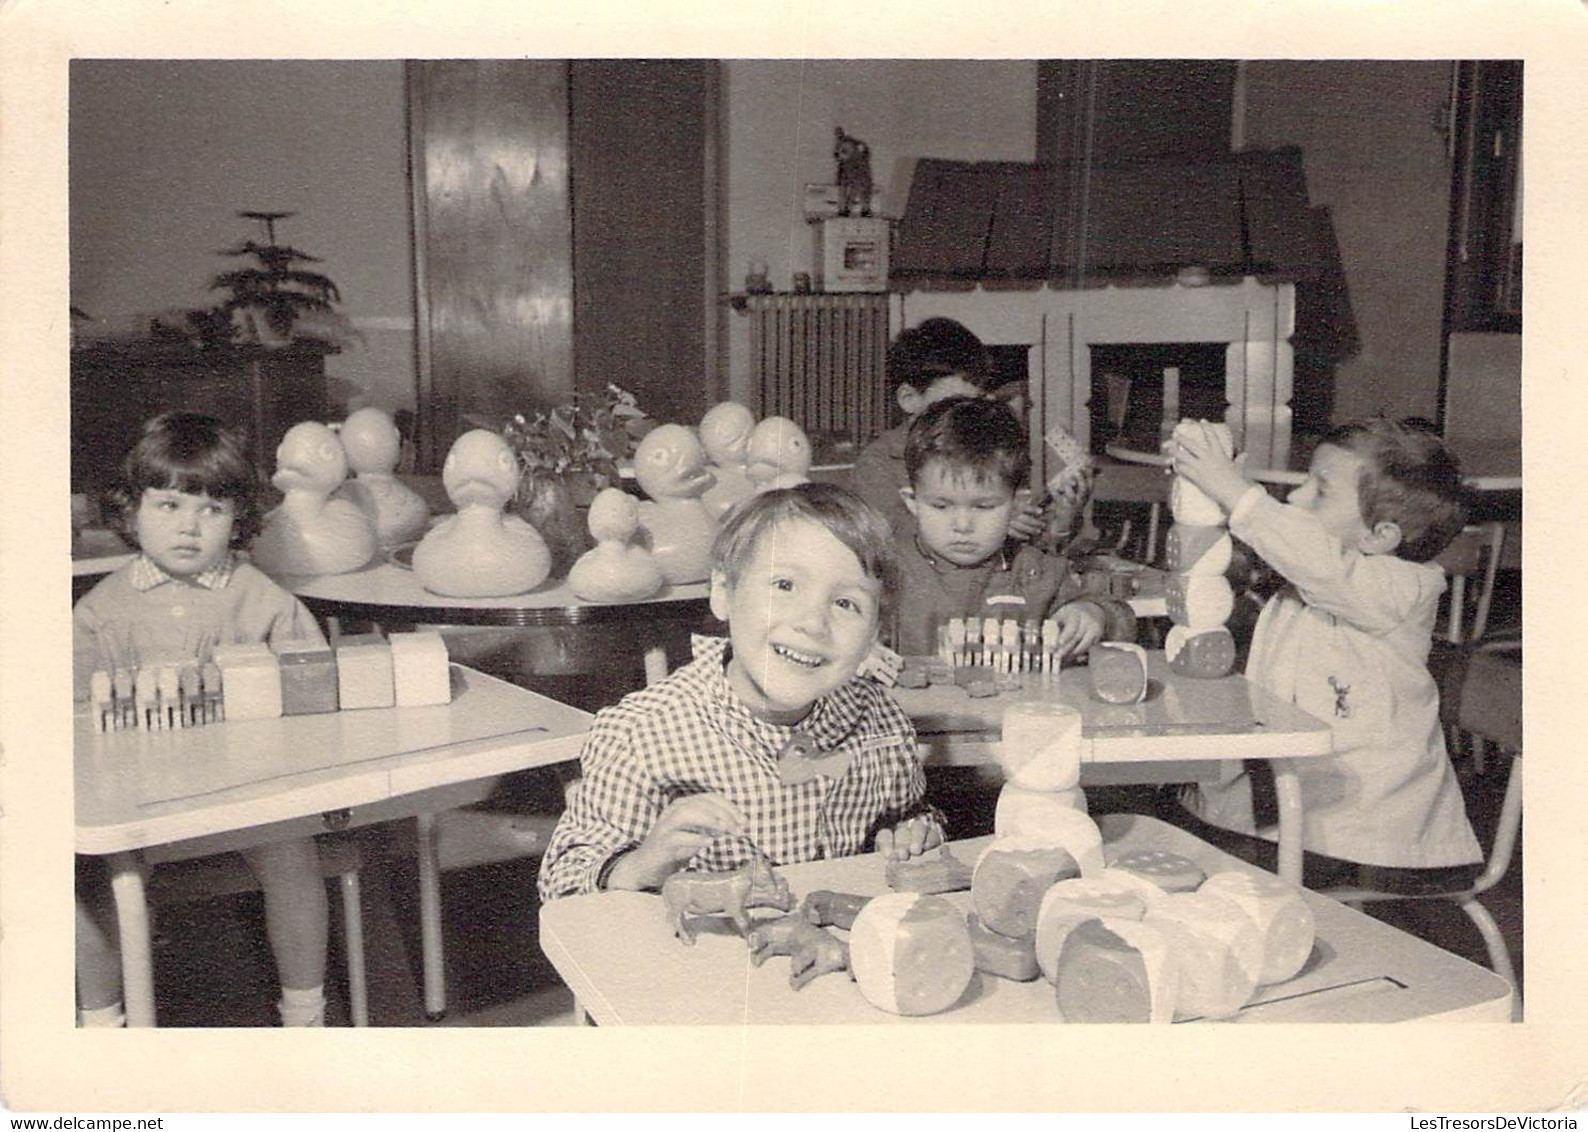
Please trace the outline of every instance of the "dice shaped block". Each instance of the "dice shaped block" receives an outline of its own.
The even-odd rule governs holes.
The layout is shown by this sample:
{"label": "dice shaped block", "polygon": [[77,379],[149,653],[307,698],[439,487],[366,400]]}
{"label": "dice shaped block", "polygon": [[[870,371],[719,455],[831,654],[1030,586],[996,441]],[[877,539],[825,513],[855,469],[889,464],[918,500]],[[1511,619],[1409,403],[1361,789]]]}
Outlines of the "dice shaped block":
{"label": "dice shaped block", "polygon": [[988,929],[973,912],[967,919],[967,926],[972,944],[976,969],[995,976],[1019,982],[1027,982],[1036,979],[1040,971],[1031,939],[1013,939]]}
{"label": "dice shaped block", "polygon": [[1180,625],[1172,625],[1165,637],[1165,656],[1170,669],[1183,675],[1201,678],[1217,678],[1227,675],[1234,667],[1236,656],[1236,646],[1230,631],[1222,626],[1210,629],[1196,630]]}
{"label": "dice shaped block", "polygon": [[392,653],[395,700],[398,707],[445,704],[451,701],[450,675],[446,645],[439,633],[430,630],[406,633],[392,633],[388,640]]}
{"label": "dice shaped block", "polygon": [[1219,525],[1201,526],[1175,522],[1169,528],[1165,542],[1164,567],[1170,572],[1203,576],[1224,575],[1233,561],[1233,541],[1227,530]]}
{"label": "dice shaped block", "polygon": [[1230,1017],[1250,1000],[1258,985],[1263,956],[1261,939],[1255,925],[1240,907],[1216,894],[1185,892],[1172,895],[1150,908],[1145,921],[1165,933],[1180,968],[1179,992],[1175,1008],[1180,1015],[1219,1018]]}
{"label": "dice shaped block", "polygon": [[974,950],[964,914],[942,897],[909,893],[892,893],[873,898],[863,907],[852,925],[849,942],[851,971],[864,997],[876,1008],[899,1015],[925,1015],[943,1011],[957,1002],[971,982],[975,968]]}
{"label": "dice shaped block", "polygon": [[1157,892],[1149,896],[1137,879],[1105,870],[1096,876],[1072,878],[1054,884],[1044,895],[1039,907],[1033,946],[1041,972],[1051,982],[1056,982],[1057,961],[1067,935],[1083,923],[1101,916],[1140,921],[1145,915],[1149,903],[1162,899],[1164,894]]}
{"label": "dice shaped block", "polygon": [[1070,850],[1058,844],[1044,844],[1042,839],[1027,837],[997,838],[978,858],[971,887],[973,905],[983,925],[1009,938],[1026,939],[1033,935],[1042,899],[1050,887],[1059,881],[1080,875],[1080,864]]}
{"label": "dice shaped block", "polygon": [[1198,892],[1224,898],[1243,909],[1259,933],[1263,958],[1258,980],[1263,985],[1286,981],[1299,973],[1312,952],[1316,931],[1315,920],[1312,911],[1295,886],[1272,874],[1249,873],[1234,870],[1215,874],[1204,883]]}
{"label": "dice shaped block", "polygon": [[1165,599],[1170,618],[1176,624],[1199,630],[1222,626],[1234,610],[1234,592],[1228,581],[1222,575],[1209,577],[1178,574],[1170,574],[1165,577]]}
{"label": "dice shaped block", "polygon": [[1040,835],[1061,828],[1066,816],[1056,812],[1088,814],[1088,806],[1084,791],[1078,785],[1066,789],[1049,791],[1028,789],[1011,782],[1001,787],[996,806],[994,820],[994,833],[1001,836]]}
{"label": "dice shaped block", "polygon": [[1168,939],[1158,927],[1142,921],[1106,917],[1086,921],[1067,934],[1055,964],[1055,992],[1059,1013],[1064,1021],[1080,1023],[1171,1022],[1178,996],[1179,969]]}
{"label": "dice shaped block", "polygon": [[1221,506],[1192,483],[1181,476],[1174,476],[1171,482],[1169,500],[1171,515],[1176,524],[1200,526],[1223,526],[1227,520],[1227,515]]}
{"label": "dice shaped block", "polygon": [[1119,704],[1138,703],[1145,699],[1148,688],[1148,666],[1145,650],[1136,645],[1113,642],[1103,642],[1090,650],[1088,664],[1095,695],[1105,702]]}
{"label": "dice shaped block", "polygon": [[217,647],[213,653],[213,662],[220,671],[224,718],[228,721],[279,717],[284,709],[280,668],[274,653],[264,644]]}
{"label": "dice shaped block", "polygon": [[337,642],[336,653],[339,701],[343,710],[391,707],[395,704],[394,666],[391,648],[378,632],[344,637]]}
{"label": "dice shaped block", "polygon": [[1066,790],[1078,786],[1082,743],[1082,716],[1079,710],[1064,703],[1033,701],[1012,703],[1004,714],[1000,743],[996,747],[996,755],[1008,781],[1020,787],[1036,791]]}
{"label": "dice shaped block", "polygon": [[311,714],[338,711],[338,676],[335,656],[330,648],[317,642],[284,642],[275,646],[281,677],[283,715]]}
{"label": "dice shaped block", "polygon": [[1109,861],[1109,867],[1129,873],[1151,882],[1166,893],[1181,893],[1195,891],[1208,876],[1194,861],[1180,854],[1158,849],[1134,849],[1119,854]]}

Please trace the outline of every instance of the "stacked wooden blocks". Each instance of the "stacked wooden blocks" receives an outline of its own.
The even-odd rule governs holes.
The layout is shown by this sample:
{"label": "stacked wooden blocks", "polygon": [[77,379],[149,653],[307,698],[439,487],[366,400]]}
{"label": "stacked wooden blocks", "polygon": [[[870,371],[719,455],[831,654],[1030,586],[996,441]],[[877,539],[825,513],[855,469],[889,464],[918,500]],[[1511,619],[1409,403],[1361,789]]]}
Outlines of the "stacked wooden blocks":
{"label": "stacked wooden blocks", "polygon": [[204,664],[197,657],[185,662],[93,673],[90,682],[91,708],[96,731],[170,730],[222,722],[358,709],[437,705],[451,702],[450,676],[446,644],[438,632],[420,631],[381,636],[377,633],[339,639],[334,649],[318,642],[291,642],[278,645],[248,644],[218,646]]}
{"label": "stacked wooden blocks", "polygon": [[[1169,615],[1174,623],[1165,638],[1165,658],[1174,671],[1194,677],[1214,678],[1226,675],[1234,665],[1236,654],[1234,639],[1225,625],[1234,608],[1234,591],[1226,576],[1232,560],[1233,544],[1226,527],[1227,516],[1220,505],[1187,480],[1177,474],[1171,487],[1170,506],[1174,522],[1168,533],[1165,547],[1167,575],[1165,593]],[[1210,426],[1226,455],[1233,457],[1235,445],[1228,425],[1221,423]],[[1193,424],[1182,420],[1177,432]]]}

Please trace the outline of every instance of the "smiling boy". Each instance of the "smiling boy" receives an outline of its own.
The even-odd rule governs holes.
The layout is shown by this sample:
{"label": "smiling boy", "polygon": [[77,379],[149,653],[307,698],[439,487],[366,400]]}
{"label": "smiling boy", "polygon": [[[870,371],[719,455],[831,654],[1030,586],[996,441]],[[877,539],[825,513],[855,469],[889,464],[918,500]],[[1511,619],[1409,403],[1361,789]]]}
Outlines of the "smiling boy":
{"label": "smiling boy", "polygon": [[872,847],[891,857],[911,857],[942,842],[942,824],[924,800],[924,781],[910,721],[880,686],[856,675],[896,589],[897,571],[884,520],[850,493],[829,485],[812,483],[755,496],[730,514],[713,547],[711,610],[729,624],[729,639],[696,638],[695,659],[667,679],[599,712],[581,755],[583,777],[547,848],[539,879],[541,899],[605,889],[654,889],[679,869],[730,870],[762,856],[777,864],[849,855]]}

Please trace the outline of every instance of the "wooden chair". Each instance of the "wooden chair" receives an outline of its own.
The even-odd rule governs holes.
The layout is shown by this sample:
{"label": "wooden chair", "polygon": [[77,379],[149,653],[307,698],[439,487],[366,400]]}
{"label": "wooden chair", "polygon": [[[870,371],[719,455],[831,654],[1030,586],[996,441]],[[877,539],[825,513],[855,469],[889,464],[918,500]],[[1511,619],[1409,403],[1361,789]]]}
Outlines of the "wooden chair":
{"label": "wooden chair", "polygon": [[[185,857],[179,845],[153,847],[143,854],[147,864],[160,866],[151,873],[145,892],[152,907],[171,906],[195,900],[258,891],[258,883],[238,853],[211,853],[197,857]],[[342,901],[342,917],[348,978],[350,1016],[354,1027],[369,1026],[367,979],[361,904],[360,873],[363,863],[357,843],[352,838],[333,834],[320,836],[316,841],[323,875],[338,878]]]}
{"label": "wooden chair", "polygon": [[1472,656],[1461,698],[1460,728],[1506,751],[1511,757],[1510,770],[1490,851],[1482,871],[1470,887],[1458,891],[1424,895],[1406,895],[1359,888],[1326,889],[1326,894],[1353,906],[1371,902],[1443,900],[1453,903],[1472,920],[1485,942],[1491,968],[1507,980],[1515,993],[1514,1019],[1521,1016],[1521,996],[1505,939],[1489,910],[1477,899],[1507,875],[1518,842],[1522,815],[1523,788],[1521,707],[1522,669],[1519,656],[1496,650],[1477,650]]}

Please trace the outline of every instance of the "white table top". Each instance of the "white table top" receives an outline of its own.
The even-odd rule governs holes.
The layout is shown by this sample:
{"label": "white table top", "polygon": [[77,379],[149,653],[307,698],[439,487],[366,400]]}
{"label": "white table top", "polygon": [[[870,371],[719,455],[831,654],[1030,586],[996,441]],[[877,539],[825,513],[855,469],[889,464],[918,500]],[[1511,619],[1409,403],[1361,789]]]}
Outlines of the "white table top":
{"label": "white table top", "polygon": [[1170,670],[1161,651],[1149,651],[1149,694],[1145,702],[1133,705],[1106,704],[1095,698],[1087,668],[1064,668],[1055,686],[1038,675],[1025,675],[1023,689],[977,700],[955,685],[935,685],[925,689],[892,688],[892,695],[911,718],[922,740],[931,744],[933,736],[963,737],[970,741],[997,739],[1007,706],[1023,700],[1057,700],[1078,708],[1083,714],[1082,762],[1104,763],[1307,757],[1332,753],[1333,732],[1329,725],[1235,673],[1213,680],[1182,676]]}
{"label": "white table top", "polygon": [[587,713],[455,664],[451,705],[359,710],[223,723],[170,732],[94,733],[86,707],[74,719],[76,850],[86,853],[111,853],[234,830],[400,797],[429,789],[575,759],[592,718]]}
{"label": "white table top", "polygon": [[[674,940],[658,894],[607,892],[554,900],[540,910],[540,945],[582,1005],[600,1025],[671,1025],[1043,1023],[1057,1021],[1053,987],[1043,979],[1020,984],[978,973],[958,1005],[938,1015],[907,1019],[873,1008],[844,975],[824,975],[797,992],[788,986],[789,960],[773,957],[758,968],[751,965],[745,943],[727,920],[698,922],[699,938],[692,948]],[[1317,920],[1317,942],[1304,970],[1291,981],[1263,988],[1233,1022],[1293,1022],[1506,1021],[1510,1018],[1511,987],[1496,974],[1311,891],[1302,891]],[[1187,854],[1211,874],[1225,869],[1255,870],[1178,829],[1139,815],[1106,815],[1101,821],[1106,848],[1156,848]],[[868,855],[784,867],[796,905],[806,892],[823,889],[867,895],[887,892],[881,857]],[[956,856],[972,861],[987,838],[956,844]],[[968,912],[968,891],[945,897]]]}

